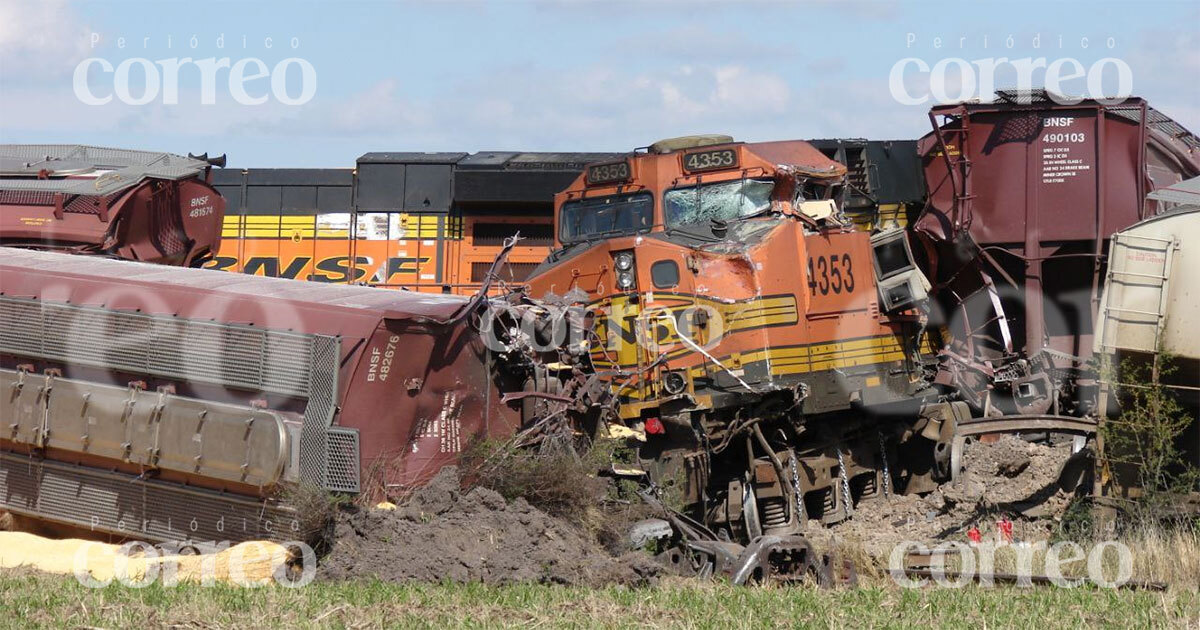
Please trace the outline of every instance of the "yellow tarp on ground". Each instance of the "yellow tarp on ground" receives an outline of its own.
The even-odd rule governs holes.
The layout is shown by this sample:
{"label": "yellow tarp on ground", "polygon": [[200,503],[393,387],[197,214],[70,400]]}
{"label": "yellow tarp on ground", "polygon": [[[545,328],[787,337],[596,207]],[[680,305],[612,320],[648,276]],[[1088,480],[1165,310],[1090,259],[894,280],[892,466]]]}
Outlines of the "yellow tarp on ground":
{"label": "yellow tarp on ground", "polygon": [[87,577],[102,584],[115,580],[137,583],[156,581],[199,582],[207,580],[249,586],[270,583],[277,574],[282,575],[288,558],[287,548],[273,542],[261,541],[245,542],[214,553],[198,555],[163,555],[155,549],[145,552],[146,546],[133,546],[134,558],[122,552],[122,546],[77,539],[56,540],[21,532],[0,532],[0,568],[27,567],[50,573]]}

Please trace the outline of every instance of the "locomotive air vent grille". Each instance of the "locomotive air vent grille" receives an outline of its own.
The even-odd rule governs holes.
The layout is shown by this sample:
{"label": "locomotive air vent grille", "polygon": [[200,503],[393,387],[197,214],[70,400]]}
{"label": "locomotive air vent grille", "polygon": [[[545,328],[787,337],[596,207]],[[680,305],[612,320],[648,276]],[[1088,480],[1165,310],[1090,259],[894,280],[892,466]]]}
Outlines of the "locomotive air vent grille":
{"label": "locomotive air vent grille", "polygon": [[360,492],[360,484],[359,473],[360,468],[359,435],[357,430],[337,427],[332,427],[328,430],[327,441],[328,454],[327,459],[328,468],[326,489],[335,492],[356,493]]}

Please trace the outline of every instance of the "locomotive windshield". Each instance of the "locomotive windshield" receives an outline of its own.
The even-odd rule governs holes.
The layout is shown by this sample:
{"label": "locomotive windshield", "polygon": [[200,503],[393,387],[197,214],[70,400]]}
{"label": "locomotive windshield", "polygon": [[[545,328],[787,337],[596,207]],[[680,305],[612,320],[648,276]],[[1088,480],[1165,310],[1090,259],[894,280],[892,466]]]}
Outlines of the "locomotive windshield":
{"label": "locomotive windshield", "polygon": [[664,194],[665,223],[668,228],[680,225],[720,220],[724,221],[758,214],[770,208],[771,198],[774,182],[768,179],[744,179],[669,190]]}
{"label": "locomotive windshield", "polygon": [[568,202],[563,204],[560,216],[560,239],[565,244],[603,237],[608,237],[634,233],[650,229],[653,224],[653,198],[648,192],[628,195],[616,195]]}

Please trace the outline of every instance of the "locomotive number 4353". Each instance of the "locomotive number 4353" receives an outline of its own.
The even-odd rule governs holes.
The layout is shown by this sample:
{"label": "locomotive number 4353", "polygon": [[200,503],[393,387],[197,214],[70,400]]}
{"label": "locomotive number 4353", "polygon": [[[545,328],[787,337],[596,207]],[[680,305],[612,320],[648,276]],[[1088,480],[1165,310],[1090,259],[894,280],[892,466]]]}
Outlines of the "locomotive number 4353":
{"label": "locomotive number 4353", "polygon": [[808,258],[808,283],[811,295],[820,295],[851,293],[855,290],[856,284],[852,259],[849,253],[832,253],[827,255],[820,255]]}

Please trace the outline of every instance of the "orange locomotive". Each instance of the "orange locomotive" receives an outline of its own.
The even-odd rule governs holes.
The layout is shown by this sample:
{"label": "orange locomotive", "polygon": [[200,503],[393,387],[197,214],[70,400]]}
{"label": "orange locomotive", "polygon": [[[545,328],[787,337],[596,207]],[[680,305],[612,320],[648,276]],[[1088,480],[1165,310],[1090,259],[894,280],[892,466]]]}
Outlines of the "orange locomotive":
{"label": "orange locomotive", "polygon": [[426,292],[472,294],[477,290],[506,238],[519,231],[523,239],[509,253],[509,264],[501,280],[518,282],[544,259],[552,244],[552,195],[573,180],[586,163],[612,158],[617,154],[506,152],[495,151],[474,153],[366,153],[358,159],[355,168],[315,169],[252,169],[217,171],[213,184],[230,203],[223,227],[224,242],[208,267],[253,275],[284,277],[325,283],[362,284]]}
{"label": "orange locomotive", "polygon": [[555,200],[557,249],[528,279],[532,298],[585,304],[593,323],[586,366],[609,380],[624,424],[645,436],[641,456],[658,487],[678,494],[693,517],[735,539],[798,533],[809,517],[831,522],[847,517],[858,502],[896,490],[921,490],[937,474],[952,418],[964,409],[937,401],[928,377],[933,359],[921,307],[929,285],[915,264],[902,229],[873,235],[858,229],[841,213],[847,169],[804,141],[738,143],[727,137],[701,136],[662,141],[625,159],[590,166]]}

